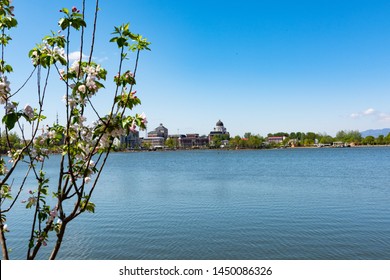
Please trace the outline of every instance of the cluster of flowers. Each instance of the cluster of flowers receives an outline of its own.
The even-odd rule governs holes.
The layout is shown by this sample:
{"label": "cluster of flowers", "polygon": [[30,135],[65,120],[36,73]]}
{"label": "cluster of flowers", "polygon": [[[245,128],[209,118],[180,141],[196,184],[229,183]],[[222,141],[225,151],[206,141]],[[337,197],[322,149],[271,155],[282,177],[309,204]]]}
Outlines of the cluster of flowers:
{"label": "cluster of flowers", "polygon": [[[7,115],[8,114],[13,113],[16,111],[18,104],[17,102],[9,102],[4,106]],[[34,116],[34,109],[28,104],[26,104],[22,112],[22,113],[26,114],[25,115],[28,119],[32,119]]]}
{"label": "cluster of flowers", "polygon": [[[30,56],[32,62],[34,66],[41,65],[45,66],[53,63],[57,61],[60,61],[63,65],[65,61],[66,61],[64,48],[56,46],[52,46],[50,45],[45,41],[43,41],[43,43],[31,51]],[[50,60],[46,62],[46,59]]]}
{"label": "cluster of flowers", "polygon": [[8,94],[9,94],[11,90],[10,87],[10,83],[5,75],[0,75],[0,104],[6,104],[8,99]]}
{"label": "cluster of flowers", "polygon": [[107,148],[111,145],[114,138],[125,134],[125,131],[119,123],[117,123],[117,118],[115,117],[111,119],[110,129],[106,128],[108,121],[108,116],[107,116],[103,119],[105,120],[100,119],[92,123],[92,130],[95,131],[99,131],[98,135],[99,134],[101,134],[99,142],[97,148],[99,150],[103,150]]}
{"label": "cluster of flowers", "polygon": [[99,65],[94,63],[89,64],[85,62],[80,63],[79,61],[75,61],[69,69],[69,73],[65,73],[65,70],[60,70],[61,79],[66,80],[72,78],[76,80],[80,77],[86,77],[82,80],[69,85],[72,90],[72,96],[64,96],[63,99],[66,102],[73,108],[78,104],[86,105],[87,99],[92,97],[97,91],[104,86],[98,81],[106,78],[106,70]]}
{"label": "cluster of flowers", "polygon": [[18,157],[22,154],[23,150],[22,149],[18,149],[14,151],[9,151],[8,150],[7,155],[10,159],[7,161],[12,164],[13,164]]}

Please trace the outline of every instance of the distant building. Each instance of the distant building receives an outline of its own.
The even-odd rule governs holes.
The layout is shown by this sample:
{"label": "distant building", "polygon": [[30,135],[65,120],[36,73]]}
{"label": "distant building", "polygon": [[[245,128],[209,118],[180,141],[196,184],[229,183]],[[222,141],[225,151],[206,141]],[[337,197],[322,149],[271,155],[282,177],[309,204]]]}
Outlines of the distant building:
{"label": "distant building", "polygon": [[283,142],[286,138],[285,136],[269,136],[267,139],[268,142],[271,143],[278,144]]}
{"label": "distant building", "polygon": [[207,136],[199,136],[199,134],[192,133],[190,134],[181,134],[169,135],[169,137],[167,138],[174,139],[175,139],[176,143],[176,147],[180,149],[189,149],[202,148],[207,146],[209,141]]}
{"label": "distant building", "polygon": [[139,135],[139,131],[134,131],[136,132],[131,132],[127,135],[122,135],[120,138],[120,143],[122,147],[133,149],[137,148],[141,146],[141,141]]}
{"label": "distant building", "polygon": [[142,140],[142,143],[150,146],[150,148],[154,149],[159,148],[163,148],[165,145],[165,141],[168,137],[168,129],[161,124],[158,127],[148,133],[147,137]]}
{"label": "distant building", "polygon": [[208,142],[209,142],[207,137],[205,136],[199,136],[199,134],[187,134],[186,137],[182,137],[179,142],[181,148],[199,148],[207,146]]}
{"label": "distant building", "polygon": [[142,144],[147,145],[152,149],[160,149],[164,147],[165,145],[165,139],[162,137],[147,137],[143,139],[142,140]]}
{"label": "distant building", "polygon": [[160,125],[160,126],[156,128],[155,129],[155,130],[149,132],[148,134],[148,138],[157,137],[163,137],[165,141],[168,137],[168,129],[161,124]]}
{"label": "distant building", "polygon": [[226,128],[224,126],[223,122],[220,120],[219,120],[214,128],[214,130],[210,132],[209,137],[209,141],[211,142],[213,136],[220,135],[225,135],[229,136],[229,132],[227,132]]}

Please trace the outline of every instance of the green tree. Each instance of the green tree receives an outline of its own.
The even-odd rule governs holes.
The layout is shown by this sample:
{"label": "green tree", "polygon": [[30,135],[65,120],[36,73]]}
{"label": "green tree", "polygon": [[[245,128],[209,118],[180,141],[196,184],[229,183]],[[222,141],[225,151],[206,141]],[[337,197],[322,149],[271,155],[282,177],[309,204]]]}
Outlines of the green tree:
{"label": "green tree", "polygon": [[305,139],[311,140],[314,144],[315,139],[317,139],[317,134],[313,132],[307,132],[306,135]]}
{"label": "green tree", "polygon": [[361,142],[362,138],[362,137],[359,131],[355,130],[351,130],[347,131],[342,130],[336,133],[336,140],[339,141],[341,141],[347,143],[353,143],[358,144]]}
{"label": "green tree", "polygon": [[251,137],[252,135],[252,133],[248,132],[247,131],[244,135],[244,138],[248,138],[247,139]]}
{"label": "green tree", "polygon": [[296,133],[295,132],[291,132],[289,136],[290,139],[297,139],[298,138]]}
{"label": "green tree", "polygon": [[227,140],[231,139],[230,138],[228,134],[221,134],[219,135],[215,135],[213,136],[209,145],[210,145],[210,148],[220,148],[222,144],[222,141]]}
{"label": "green tree", "polygon": [[249,148],[253,149],[257,149],[261,147],[264,141],[264,139],[258,135],[250,135],[250,136],[247,141],[247,144]]}
{"label": "green tree", "polygon": [[322,135],[320,138],[319,143],[322,144],[332,144],[334,142],[334,138],[328,135]]}
{"label": "green tree", "polygon": [[384,141],[386,145],[390,145],[390,133],[388,133],[388,134],[384,139]]}
{"label": "green tree", "polygon": [[234,136],[236,137],[230,139],[230,147],[234,149],[238,148],[242,148],[241,143],[241,137],[237,135],[238,136]]}
{"label": "green tree", "polygon": [[377,141],[375,141],[377,145],[384,145],[385,143],[385,139],[384,135],[379,135],[376,140]]}
{"label": "green tree", "polygon": [[177,139],[172,138],[168,138],[165,142],[165,146],[170,149],[175,149],[179,146],[178,145]]}
{"label": "green tree", "polygon": [[17,133],[15,132],[8,133],[8,135],[7,136],[5,132],[1,134],[0,141],[0,153],[2,154],[6,153],[9,149],[9,147],[13,149],[19,149],[21,148],[23,144],[22,145],[21,139]]}
{"label": "green tree", "polygon": [[375,137],[371,136],[366,136],[362,141],[363,144],[368,145],[374,145],[376,144]]}
{"label": "green tree", "polygon": [[304,146],[309,147],[309,146],[313,146],[315,144],[314,140],[310,139],[311,138],[306,138],[304,141]]}

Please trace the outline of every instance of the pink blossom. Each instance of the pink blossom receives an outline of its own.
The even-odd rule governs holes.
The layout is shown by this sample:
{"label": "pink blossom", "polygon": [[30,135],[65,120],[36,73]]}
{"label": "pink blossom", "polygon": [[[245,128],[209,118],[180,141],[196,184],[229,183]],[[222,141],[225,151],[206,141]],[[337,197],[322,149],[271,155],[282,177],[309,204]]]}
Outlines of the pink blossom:
{"label": "pink blossom", "polygon": [[130,130],[131,132],[135,132],[136,131],[136,127],[135,120],[133,120],[131,125]]}
{"label": "pink blossom", "polygon": [[140,121],[144,124],[147,124],[148,123],[145,113],[143,112],[140,116],[139,114],[139,118],[143,119]]}
{"label": "pink blossom", "polygon": [[56,217],[58,213],[57,209],[54,208],[51,212],[50,210],[50,215],[52,218]]}

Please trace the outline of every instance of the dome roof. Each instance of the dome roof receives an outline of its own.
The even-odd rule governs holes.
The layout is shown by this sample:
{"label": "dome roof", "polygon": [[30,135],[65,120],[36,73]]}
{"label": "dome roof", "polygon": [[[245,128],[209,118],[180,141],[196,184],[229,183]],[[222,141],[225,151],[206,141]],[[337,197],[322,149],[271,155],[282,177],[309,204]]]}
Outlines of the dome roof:
{"label": "dome roof", "polygon": [[216,124],[216,126],[224,126],[223,121],[222,123],[220,119]]}

